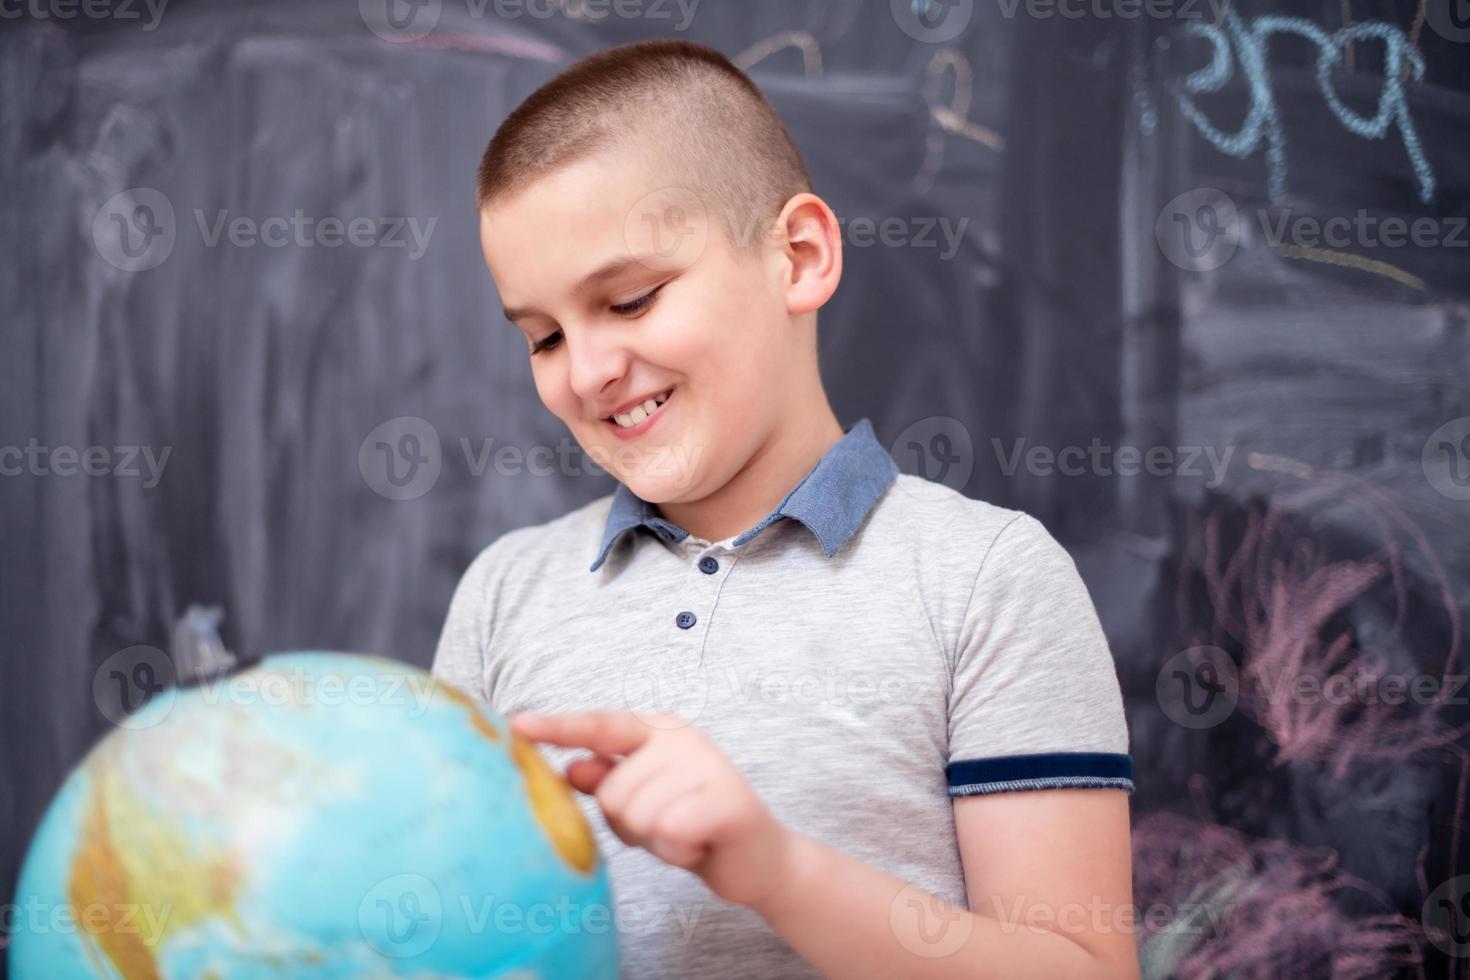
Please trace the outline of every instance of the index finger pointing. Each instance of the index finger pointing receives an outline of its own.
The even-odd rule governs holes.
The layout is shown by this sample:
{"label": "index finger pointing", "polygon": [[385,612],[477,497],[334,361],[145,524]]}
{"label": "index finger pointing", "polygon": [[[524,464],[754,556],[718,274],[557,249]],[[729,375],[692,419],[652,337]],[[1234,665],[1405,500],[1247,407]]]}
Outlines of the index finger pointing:
{"label": "index finger pointing", "polygon": [[572,713],[550,714],[523,713],[511,716],[511,727],[523,736],[536,741],[567,747],[585,748],[604,755],[629,755],[644,746],[653,731],[633,713],[624,711],[590,711]]}

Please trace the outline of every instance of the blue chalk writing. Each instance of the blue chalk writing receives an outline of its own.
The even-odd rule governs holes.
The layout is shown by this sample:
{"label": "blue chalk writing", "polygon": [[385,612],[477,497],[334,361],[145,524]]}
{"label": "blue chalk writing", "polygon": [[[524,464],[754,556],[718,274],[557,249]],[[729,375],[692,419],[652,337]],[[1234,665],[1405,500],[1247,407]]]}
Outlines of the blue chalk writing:
{"label": "blue chalk writing", "polygon": [[[1350,25],[1330,34],[1309,21],[1296,17],[1264,16],[1247,25],[1233,9],[1226,12],[1224,25],[1191,23],[1179,28],[1179,34],[1201,37],[1211,43],[1210,63],[1186,77],[1178,97],[1181,111],[1210,143],[1222,152],[1242,159],[1265,145],[1269,194],[1274,201],[1284,196],[1287,173],[1286,140],[1272,88],[1265,47],[1272,34],[1292,34],[1317,45],[1316,75],[1323,97],[1334,115],[1349,131],[1364,138],[1382,139],[1396,126],[1417,180],[1421,202],[1431,201],[1437,184],[1409,112],[1403,85],[1406,65],[1415,80],[1422,80],[1425,68],[1423,58],[1399,28],[1377,21]],[[1378,40],[1384,43],[1384,84],[1374,116],[1361,116],[1342,102],[1332,86],[1332,71],[1342,63],[1344,45],[1359,40]],[[1252,97],[1249,112],[1236,133],[1226,133],[1214,125],[1195,101],[1195,96],[1220,91],[1232,78],[1238,61]]]}

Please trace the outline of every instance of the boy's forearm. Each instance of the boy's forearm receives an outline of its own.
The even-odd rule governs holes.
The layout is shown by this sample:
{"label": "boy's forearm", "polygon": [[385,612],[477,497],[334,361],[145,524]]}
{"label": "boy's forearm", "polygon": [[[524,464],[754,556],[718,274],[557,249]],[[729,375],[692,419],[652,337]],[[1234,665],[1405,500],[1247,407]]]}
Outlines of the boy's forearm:
{"label": "boy's forearm", "polygon": [[811,964],[832,980],[884,980],[896,976],[925,980],[993,978],[1020,980],[1061,977],[1102,980],[1130,980],[1138,974],[1110,966],[1064,935],[1020,922],[1009,924],[992,917],[938,904],[938,899],[886,873],[788,828],[786,847],[790,871],[778,892],[755,909],[779,936]]}

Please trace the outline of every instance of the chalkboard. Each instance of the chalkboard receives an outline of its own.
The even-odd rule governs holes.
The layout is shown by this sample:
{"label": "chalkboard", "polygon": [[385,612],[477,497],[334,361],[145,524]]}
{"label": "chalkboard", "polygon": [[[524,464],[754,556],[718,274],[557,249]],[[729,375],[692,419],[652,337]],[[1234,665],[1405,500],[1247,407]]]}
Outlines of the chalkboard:
{"label": "chalkboard", "polygon": [[[645,36],[677,35],[716,46],[749,71],[787,121],[817,185],[844,223],[845,279],[820,320],[824,383],[844,426],[867,416],[904,470],[1041,518],[1076,558],[1108,632],[1127,703],[1135,770],[1135,903],[1175,914],[1138,928],[1146,976],[1463,975],[1466,759],[1463,637],[1470,568],[1470,29],[1448,5],[1374,2],[766,0],[641,4],[627,17],[589,0],[500,6],[460,0],[405,6],[173,0],[156,17],[141,3],[68,18],[42,3],[0,34],[0,175],[5,191],[0,447],[17,449],[0,484],[0,756],[0,881],[9,892],[29,834],[62,778],[131,698],[189,604],[218,605],[227,644],[245,654],[309,647],[374,651],[427,667],[453,586],[473,556],[503,531],[549,520],[614,488],[590,465],[548,480],[495,454],[578,448],[536,398],[521,338],[504,323],[477,245],[473,169],[496,124],[528,93],[583,53]],[[1348,671],[1428,677],[1444,698],[1326,706],[1321,696],[1269,697],[1281,680],[1319,682]],[[1231,916],[1215,941],[1180,917],[1203,894]],[[56,451],[94,452],[95,475]],[[355,218],[368,245],[345,243]]]}

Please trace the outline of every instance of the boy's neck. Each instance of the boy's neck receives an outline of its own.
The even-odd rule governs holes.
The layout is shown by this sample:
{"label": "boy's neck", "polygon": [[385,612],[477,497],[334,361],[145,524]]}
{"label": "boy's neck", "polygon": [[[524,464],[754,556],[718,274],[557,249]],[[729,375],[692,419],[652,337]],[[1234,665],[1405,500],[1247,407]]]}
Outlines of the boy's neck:
{"label": "boy's neck", "polygon": [[824,396],[819,405],[806,411],[798,410],[786,417],[801,422],[786,425],[726,484],[718,491],[698,501],[658,504],[657,509],[664,518],[680,526],[696,537],[713,542],[734,536],[759,524],[845,434]]}

